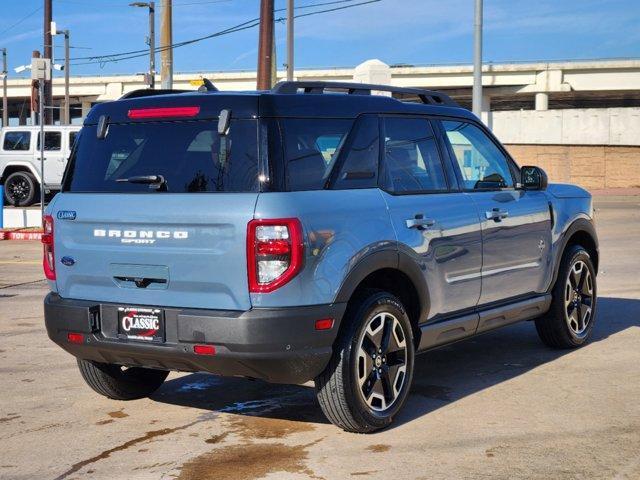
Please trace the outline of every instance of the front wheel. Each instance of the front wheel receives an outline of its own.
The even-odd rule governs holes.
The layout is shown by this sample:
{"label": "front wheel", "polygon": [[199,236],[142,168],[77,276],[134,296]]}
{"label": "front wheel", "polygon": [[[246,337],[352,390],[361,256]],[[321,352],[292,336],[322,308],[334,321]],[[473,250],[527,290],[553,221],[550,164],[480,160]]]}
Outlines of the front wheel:
{"label": "front wheel", "polygon": [[559,272],[552,293],[552,302],[549,312],[536,320],[536,328],[540,338],[547,345],[554,348],[576,348],[587,342],[594,327],[597,302],[596,273],[591,258],[586,250],[578,245],[573,245],[564,252]]}
{"label": "front wheel", "polygon": [[406,401],[412,380],[415,351],[411,324],[402,304],[394,295],[378,290],[369,290],[350,306],[344,320],[346,324],[336,345],[332,359],[325,370],[315,381],[317,395],[321,408],[329,420],[346,431],[361,433],[369,433],[388,426]]}
{"label": "front wheel", "polygon": [[108,398],[116,400],[132,400],[147,397],[156,391],[162,384],[168,375],[169,371],[133,367],[129,368],[118,365],[107,364],[81,359],[77,359],[78,366],[81,374],[86,383],[96,392]]}

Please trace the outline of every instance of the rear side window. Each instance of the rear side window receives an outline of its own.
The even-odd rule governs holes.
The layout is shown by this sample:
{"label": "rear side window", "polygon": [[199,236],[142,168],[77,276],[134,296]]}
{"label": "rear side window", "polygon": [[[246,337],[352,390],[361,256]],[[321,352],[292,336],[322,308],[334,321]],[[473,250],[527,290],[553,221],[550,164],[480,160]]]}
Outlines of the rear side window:
{"label": "rear side window", "polygon": [[353,120],[339,119],[283,119],[280,124],[284,141],[285,172],[287,188],[291,191],[314,190],[323,189],[336,159],[353,124]]}
{"label": "rear side window", "polygon": [[31,133],[28,131],[10,131],[5,133],[3,145],[3,150],[8,151],[27,151],[30,149],[30,145]]}
{"label": "rear side window", "polygon": [[[51,132],[44,132],[45,143],[44,144],[44,151],[61,151],[61,144],[62,136],[61,132],[49,131]],[[38,134],[38,140],[36,149],[40,151],[40,134]]]}
{"label": "rear side window", "polygon": [[383,119],[385,136],[384,143],[384,186],[387,191],[399,193],[433,191],[443,191],[448,189],[438,149],[435,135],[430,123],[427,119],[407,117],[387,117]]}
{"label": "rear side window", "polygon": [[[96,126],[85,126],[73,153],[62,190],[74,192],[128,192],[151,193],[162,191],[173,193],[214,192],[249,192],[258,191],[257,120],[232,120],[229,134],[221,138],[217,132],[217,121],[157,122],[109,125],[106,139],[96,139]],[[127,180],[133,177],[160,175],[166,180],[163,189],[150,189],[148,184],[133,183]]]}
{"label": "rear side window", "polygon": [[69,132],[69,142],[68,144],[70,150],[73,146],[76,138],[79,132],[74,131],[70,131],[72,132]]}

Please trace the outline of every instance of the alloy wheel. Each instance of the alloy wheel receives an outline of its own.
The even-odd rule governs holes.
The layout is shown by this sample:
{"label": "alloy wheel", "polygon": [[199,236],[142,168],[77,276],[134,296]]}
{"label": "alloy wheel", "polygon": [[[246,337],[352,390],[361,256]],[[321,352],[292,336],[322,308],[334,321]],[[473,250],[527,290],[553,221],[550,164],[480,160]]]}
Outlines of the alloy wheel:
{"label": "alloy wheel", "polygon": [[30,193],[31,187],[27,179],[23,177],[19,176],[9,180],[5,186],[7,190],[8,196],[16,202],[23,200],[29,197]]}
{"label": "alloy wheel", "polygon": [[383,412],[392,406],[398,398],[405,382],[407,363],[407,350],[406,337],[401,324],[395,316],[387,312],[376,314],[368,323],[358,339],[358,350],[356,366],[356,375],[359,393],[367,406],[376,412]]}
{"label": "alloy wheel", "polygon": [[587,329],[591,321],[593,310],[594,293],[592,276],[590,271],[586,264],[581,260],[577,260],[572,266],[569,272],[565,287],[565,302],[566,318],[567,324],[573,333],[577,335],[582,335]]}

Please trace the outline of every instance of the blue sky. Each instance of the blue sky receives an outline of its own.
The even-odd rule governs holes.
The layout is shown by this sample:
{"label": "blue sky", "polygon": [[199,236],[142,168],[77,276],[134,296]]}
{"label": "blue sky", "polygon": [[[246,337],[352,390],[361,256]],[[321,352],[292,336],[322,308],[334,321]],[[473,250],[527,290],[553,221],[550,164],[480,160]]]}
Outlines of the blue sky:
{"label": "blue sky", "polygon": [[[470,63],[472,58],[473,0],[383,0],[368,5],[299,19],[296,25],[296,67],[352,66],[372,57],[390,64],[402,63],[417,64]],[[640,57],[640,0],[485,0],[485,62],[624,57]],[[145,9],[128,7],[131,0],[53,0],[54,17],[59,27],[71,29],[74,58],[113,53],[146,48],[147,17]],[[176,71],[255,70],[257,50],[257,27],[177,49],[174,54]],[[257,17],[260,0],[174,0],[174,42],[186,40],[221,30]],[[42,9],[25,18],[43,4],[42,0],[0,0],[0,46],[8,49],[10,68],[27,63],[33,49],[42,49]],[[147,57],[112,63],[73,66],[71,74],[100,74],[141,72],[147,68]],[[276,28],[279,66],[285,61],[285,26],[280,22]],[[330,0],[295,0],[298,7]],[[287,0],[276,0],[276,8],[284,7]],[[350,0],[355,4],[365,0]]]}

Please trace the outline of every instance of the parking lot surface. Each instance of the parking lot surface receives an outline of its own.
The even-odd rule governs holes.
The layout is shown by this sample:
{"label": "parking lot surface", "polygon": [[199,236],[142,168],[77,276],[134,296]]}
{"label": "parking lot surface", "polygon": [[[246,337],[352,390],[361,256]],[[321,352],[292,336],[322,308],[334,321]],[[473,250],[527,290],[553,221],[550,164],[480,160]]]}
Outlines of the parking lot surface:
{"label": "parking lot surface", "polygon": [[43,324],[42,300],[47,290],[42,275],[39,243],[0,241],[0,479],[200,479],[309,478],[428,479],[451,478],[640,478],[640,202],[640,197],[599,197],[596,202],[601,254],[598,315],[592,343],[576,351],[551,351],[538,340],[533,323],[526,322],[424,354],[417,359],[412,395],[392,428],[373,435],[347,434],[328,424],[316,403],[312,385],[286,386],[200,374],[172,374],[153,398],[131,402],[115,402],[96,395],[81,379],[74,359],[48,340]]}

